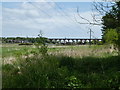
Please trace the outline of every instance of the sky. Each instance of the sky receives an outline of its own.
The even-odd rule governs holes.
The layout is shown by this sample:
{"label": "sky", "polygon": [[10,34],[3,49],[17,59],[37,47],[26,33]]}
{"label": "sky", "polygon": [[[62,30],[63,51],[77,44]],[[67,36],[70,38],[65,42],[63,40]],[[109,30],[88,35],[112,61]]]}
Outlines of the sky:
{"label": "sky", "polygon": [[[86,21],[80,18],[77,13],[77,7],[79,7],[79,14],[83,17],[87,19],[92,22],[93,22],[91,14],[93,13],[97,14],[99,14],[95,11],[92,12],[93,5],[92,7],[92,2],[3,2],[0,5],[0,6],[2,5],[2,15],[0,15],[0,19],[2,20],[2,36],[5,37],[37,37],[37,34],[38,36],[40,29],[43,33],[43,36],[49,38],[89,38],[89,28],[91,28],[93,32],[92,34],[92,38],[101,38],[102,33],[101,30],[101,26],[95,26],[82,24],[76,23],[79,22],[85,23]],[[98,18],[100,18],[99,16]]]}

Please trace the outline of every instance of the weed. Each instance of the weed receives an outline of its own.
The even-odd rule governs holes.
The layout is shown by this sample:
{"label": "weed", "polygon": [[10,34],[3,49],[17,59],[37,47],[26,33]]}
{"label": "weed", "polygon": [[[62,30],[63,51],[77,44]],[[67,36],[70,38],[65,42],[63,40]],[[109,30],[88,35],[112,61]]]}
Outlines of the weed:
{"label": "weed", "polygon": [[[40,57],[30,57],[26,60],[27,59],[20,59],[12,65],[9,64],[3,65],[3,88],[16,88],[14,87],[21,88],[19,87],[26,88],[110,88],[117,89],[120,87],[119,83],[120,83],[119,77],[120,79],[120,63],[119,56],[115,56],[103,58],[88,57],[80,58],[75,58],[64,56],[55,56],[51,55],[50,57],[49,55],[44,58]],[[101,66],[102,64],[102,68]]]}

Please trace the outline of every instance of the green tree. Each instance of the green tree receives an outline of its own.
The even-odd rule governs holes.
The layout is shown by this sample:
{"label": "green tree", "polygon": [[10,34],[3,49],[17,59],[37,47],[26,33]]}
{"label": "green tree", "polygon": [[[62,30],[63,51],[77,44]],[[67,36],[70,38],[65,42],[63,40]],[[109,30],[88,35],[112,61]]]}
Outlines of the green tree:
{"label": "green tree", "polygon": [[118,53],[120,56],[120,33],[118,33],[116,29],[108,29],[104,37],[105,39],[105,41],[108,45],[109,43],[112,49],[115,47],[118,49]]}
{"label": "green tree", "polygon": [[108,29],[106,34],[105,35],[105,39],[106,43],[111,44],[116,44],[116,43],[118,40],[118,34],[116,30],[114,29]]}
{"label": "green tree", "polygon": [[120,51],[120,1],[116,2],[115,3],[111,8],[109,11],[110,12],[108,12],[102,17],[103,27],[102,26],[103,30],[102,28],[103,38],[102,36],[103,40],[104,43],[115,44],[113,45],[117,46],[119,53]]}
{"label": "green tree", "polygon": [[44,56],[45,55],[47,55],[48,47],[47,49],[48,45],[47,47],[46,42],[49,40],[41,35],[43,35],[43,34],[41,30],[40,31],[38,35],[36,47],[38,48],[39,52],[40,53]]}
{"label": "green tree", "polygon": [[118,32],[116,33],[120,33],[120,0],[119,2],[115,2],[115,3],[112,7],[110,11],[109,9],[109,13],[108,11],[102,18],[102,20],[103,28],[102,26],[103,29],[102,30],[104,43],[106,40],[105,39],[105,35],[109,29],[114,29]]}

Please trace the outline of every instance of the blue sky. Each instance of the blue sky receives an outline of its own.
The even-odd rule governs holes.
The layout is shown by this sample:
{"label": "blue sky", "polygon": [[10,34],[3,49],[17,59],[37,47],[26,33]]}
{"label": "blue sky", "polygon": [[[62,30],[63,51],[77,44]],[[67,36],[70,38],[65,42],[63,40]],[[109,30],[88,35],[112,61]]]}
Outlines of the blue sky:
{"label": "blue sky", "polygon": [[[37,3],[35,2],[30,3],[28,2],[3,2],[2,5],[2,36],[9,37],[21,37],[19,36],[26,37],[37,37],[38,34],[41,29],[43,33],[43,36],[48,37],[63,37],[61,38],[68,37],[74,37],[85,38],[89,38],[89,33],[86,33],[90,30],[87,28],[92,27],[90,28],[94,31],[93,36],[93,38],[101,38],[101,27],[99,26],[94,26],[79,24],[75,21],[75,17],[79,22],[87,22],[78,17],[77,13],[76,8],[79,7],[79,11],[80,15],[86,18],[91,21],[92,21],[91,15],[92,3],[93,2],[48,2],[50,3],[46,2],[42,3],[42,2]],[[94,13],[96,13],[95,11]]]}

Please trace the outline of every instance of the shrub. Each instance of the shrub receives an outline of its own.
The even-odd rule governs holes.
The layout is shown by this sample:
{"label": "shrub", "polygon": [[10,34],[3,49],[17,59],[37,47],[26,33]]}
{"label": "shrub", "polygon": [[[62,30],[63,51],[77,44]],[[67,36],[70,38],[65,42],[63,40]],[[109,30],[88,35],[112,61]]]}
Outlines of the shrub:
{"label": "shrub", "polygon": [[115,56],[103,58],[84,57],[82,58],[74,58],[63,56],[50,56],[48,55],[43,58],[42,56],[28,57],[28,59],[20,59],[13,63],[13,65],[7,64],[8,65],[3,65],[3,88],[106,88],[119,89],[120,87],[120,63],[120,59],[119,61],[120,56]]}

